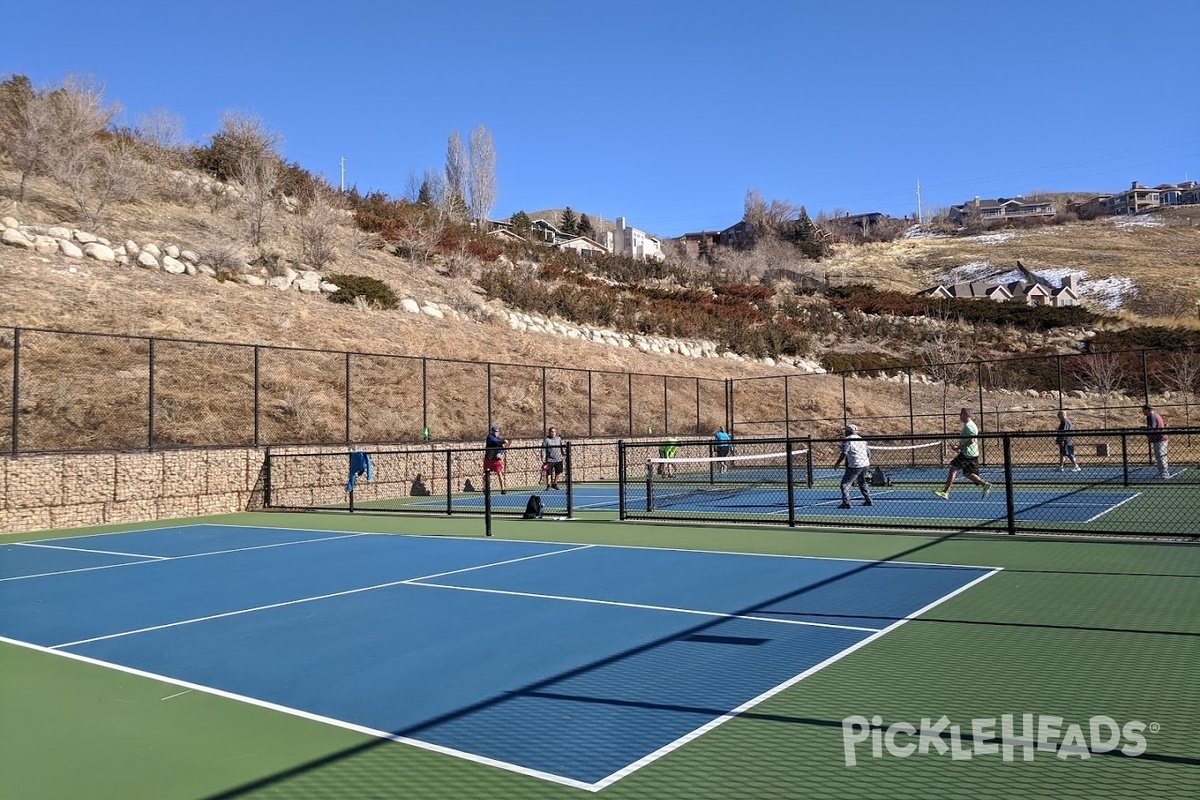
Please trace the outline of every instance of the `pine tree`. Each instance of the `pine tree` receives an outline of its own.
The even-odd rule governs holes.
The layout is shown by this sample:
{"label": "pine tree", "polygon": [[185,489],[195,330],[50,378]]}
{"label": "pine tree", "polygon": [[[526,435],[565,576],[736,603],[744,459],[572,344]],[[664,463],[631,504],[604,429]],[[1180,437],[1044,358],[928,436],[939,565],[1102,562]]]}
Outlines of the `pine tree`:
{"label": "pine tree", "polygon": [[577,234],[591,238],[595,238],[595,229],[589,217],[585,214],[581,214],[577,226]]}
{"label": "pine tree", "polygon": [[420,187],[417,199],[417,205],[426,208],[431,208],[434,204],[434,192],[429,180],[423,180]]}
{"label": "pine tree", "polygon": [[577,235],[579,221],[574,211],[568,205],[561,214],[559,229],[564,233],[570,235]]}
{"label": "pine tree", "polygon": [[532,232],[532,221],[525,211],[522,210],[512,215],[509,220],[512,227],[512,231],[518,235],[528,239]]}

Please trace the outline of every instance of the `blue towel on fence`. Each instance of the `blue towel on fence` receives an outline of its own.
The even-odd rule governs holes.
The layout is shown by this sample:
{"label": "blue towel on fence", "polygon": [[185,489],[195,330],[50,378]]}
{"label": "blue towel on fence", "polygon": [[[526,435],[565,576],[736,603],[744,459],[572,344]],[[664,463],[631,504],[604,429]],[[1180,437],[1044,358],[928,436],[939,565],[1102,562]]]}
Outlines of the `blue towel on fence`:
{"label": "blue towel on fence", "polygon": [[353,492],[357,479],[365,474],[365,479],[369,482],[374,480],[374,470],[372,462],[369,456],[365,451],[359,450],[353,450],[350,455],[350,461],[349,478],[345,488],[347,493]]}

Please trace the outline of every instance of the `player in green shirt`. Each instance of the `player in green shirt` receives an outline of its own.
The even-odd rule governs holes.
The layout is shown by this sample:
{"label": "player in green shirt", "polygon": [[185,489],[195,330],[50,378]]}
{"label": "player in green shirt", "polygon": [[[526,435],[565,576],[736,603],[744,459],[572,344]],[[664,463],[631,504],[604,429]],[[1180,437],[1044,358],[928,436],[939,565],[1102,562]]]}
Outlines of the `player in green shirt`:
{"label": "player in green shirt", "polygon": [[943,489],[934,489],[934,494],[944,499],[948,499],[951,488],[960,469],[968,480],[982,488],[982,497],[986,499],[991,489],[991,484],[980,477],[978,459],[980,454],[978,436],[978,427],[971,417],[971,410],[965,407],[960,410],[961,428],[957,455],[950,462],[948,475]]}

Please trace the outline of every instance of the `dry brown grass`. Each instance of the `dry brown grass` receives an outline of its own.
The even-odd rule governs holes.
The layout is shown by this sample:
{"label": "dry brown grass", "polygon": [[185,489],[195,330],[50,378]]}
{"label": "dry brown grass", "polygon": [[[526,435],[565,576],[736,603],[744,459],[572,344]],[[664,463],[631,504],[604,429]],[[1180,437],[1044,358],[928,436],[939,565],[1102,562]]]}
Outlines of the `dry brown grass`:
{"label": "dry brown grass", "polygon": [[[689,359],[511,330],[497,323],[439,320],[398,310],[385,312],[330,303],[325,298],[124,267],[116,267],[5,248],[0,251],[0,325],[374,353],[722,379],[779,375],[781,368],[722,359]],[[937,273],[973,260],[1011,267],[1018,259],[1031,268],[1068,267],[1087,271],[1094,279],[1116,275],[1132,278],[1143,291],[1143,305],[1168,312],[1182,303],[1192,310],[1200,296],[1200,228],[1184,217],[1177,226],[1118,228],[1111,219],[1016,233],[1002,242],[950,239],[910,240],[840,248],[822,266],[835,282],[863,281],[906,292],[931,284]],[[114,206],[98,232],[116,243],[131,239],[200,250],[213,241],[243,242],[245,225],[230,208],[212,214],[207,207],[157,201]],[[426,268],[362,244],[362,238],[346,225],[338,237],[339,260],[327,270],[371,276],[387,282],[401,296],[440,302],[461,310],[480,309],[486,300],[468,278],[449,276],[436,264]],[[269,412],[282,433],[303,437],[305,413],[322,405],[318,381],[297,368],[276,377]],[[908,395],[901,385],[851,380],[847,390],[847,412],[851,417],[904,418],[905,423],[879,423],[893,432],[907,432]],[[450,368],[436,383],[443,429],[478,429],[480,390],[477,370],[459,379]],[[46,181],[32,181],[25,203],[0,202],[0,213],[27,223],[77,225],[67,194]],[[841,379],[813,378],[792,382],[788,412],[793,417],[836,421],[842,414]],[[739,417],[762,420],[742,432],[778,432],[783,414],[780,380],[745,390],[738,400]],[[596,433],[625,433],[630,412],[620,381],[597,381]],[[200,441],[222,411],[221,403],[177,400],[170,435]],[[528,376],[517,376],[496,417],[526,421],[542,401]],[[642,390],[633,412],[638,433],[663,418],[661,382]],[[694,383],[668,381],[667,413],[674,419],[695,419]],[[298,253],[291,218],[280,214],[271,224],[271,246]],[[551,400],[577,412],[581,388],[568,377],[557,377]],[[713,428],[722,421],[713,411],[722,398],[705,389],[700,429]],[[387,418],[370,421],[369,428],[383,439],[409,422]],[[14,186],[15,173],[0,166],[0,193]],[[811,433],[837,435],[824,421]]]}

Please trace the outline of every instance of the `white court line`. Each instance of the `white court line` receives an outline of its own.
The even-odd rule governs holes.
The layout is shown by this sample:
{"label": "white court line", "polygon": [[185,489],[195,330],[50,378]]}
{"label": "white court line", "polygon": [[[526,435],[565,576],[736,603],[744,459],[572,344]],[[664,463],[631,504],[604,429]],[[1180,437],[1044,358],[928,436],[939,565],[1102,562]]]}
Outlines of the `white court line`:
{"label": "white court line", "polygon": [[230,617],[355,594],[412,583],[416,581],[426,580],[540,558],[590,547],[590,545],[582,545],[574,548],[543,553],[447,571],[419,577],[393,581],[320,595],[301,598],[178,621],[64,643],[53,645],[49,649],[66,648],[101,641]]}
{"label": "white court line", "polygon": [[804,626],[871,632],[875,632],[881,629],[837,624],[794,620],[717,612],[617,601],[516,591],[423,582],[414,580],[410,584],[424,587],[513,596],[601,605],[625,608],[668,612],[726,619],[735,619]]}
{"label": "white court line", "polygon": [[138,553],[130,553],[118,551],[97,550],[93,549],[46,544],[38,542],[14,542],[13,544],[17,546],[90,553],[112,555],[155,560],[168,560],[170,557]]}
{"label": "white court line", "polygon": [[0,642],[100,667],[107,668],[138,677],[149,679],[270,710],[385,740],[391,741],[532,777],[574,788],[595,791],[590,785],[580,781],[467,752],[398,735],[247,696],[78,654],[58,650],[0,636]]}
{"label": "white court line", "polygon": [[1133,494],[1129,497],[1122,501],[1105,509],[1098,514],[1086,520],[1085,523],[1090,523],[1100,518],[1123,505],[1135,499],[1142,494],[1138,492]]}
{"label": "white court line", "polygon": [[[23,580],[132,566],[230,554],[281,547],[323,542],[373,535],[368,533],[348,533],[341,536],[330,536],[317,539],[308,539],[285,542],[281,542],[215,551],[210,551],[167,557],[139,556],[145,560],[87,567],[0,578],[0,582]],[[85,551],[100,554],[127,555],[111,551]],[[49,548],[53,549],[74,549],[72,548]],[[295,529],[274,529],[278,530],[297,530]]]}
{"label": "white court line", "polygon": [[726,722],[838,661],[911,620],[941,604],[1001,571],[1003,568],[994,568],[992,572],[985,574],[932,602],[902,619],[882,629],[808,669],[683,736],[587,787],[591,792],[597,792],[692,741]]}

